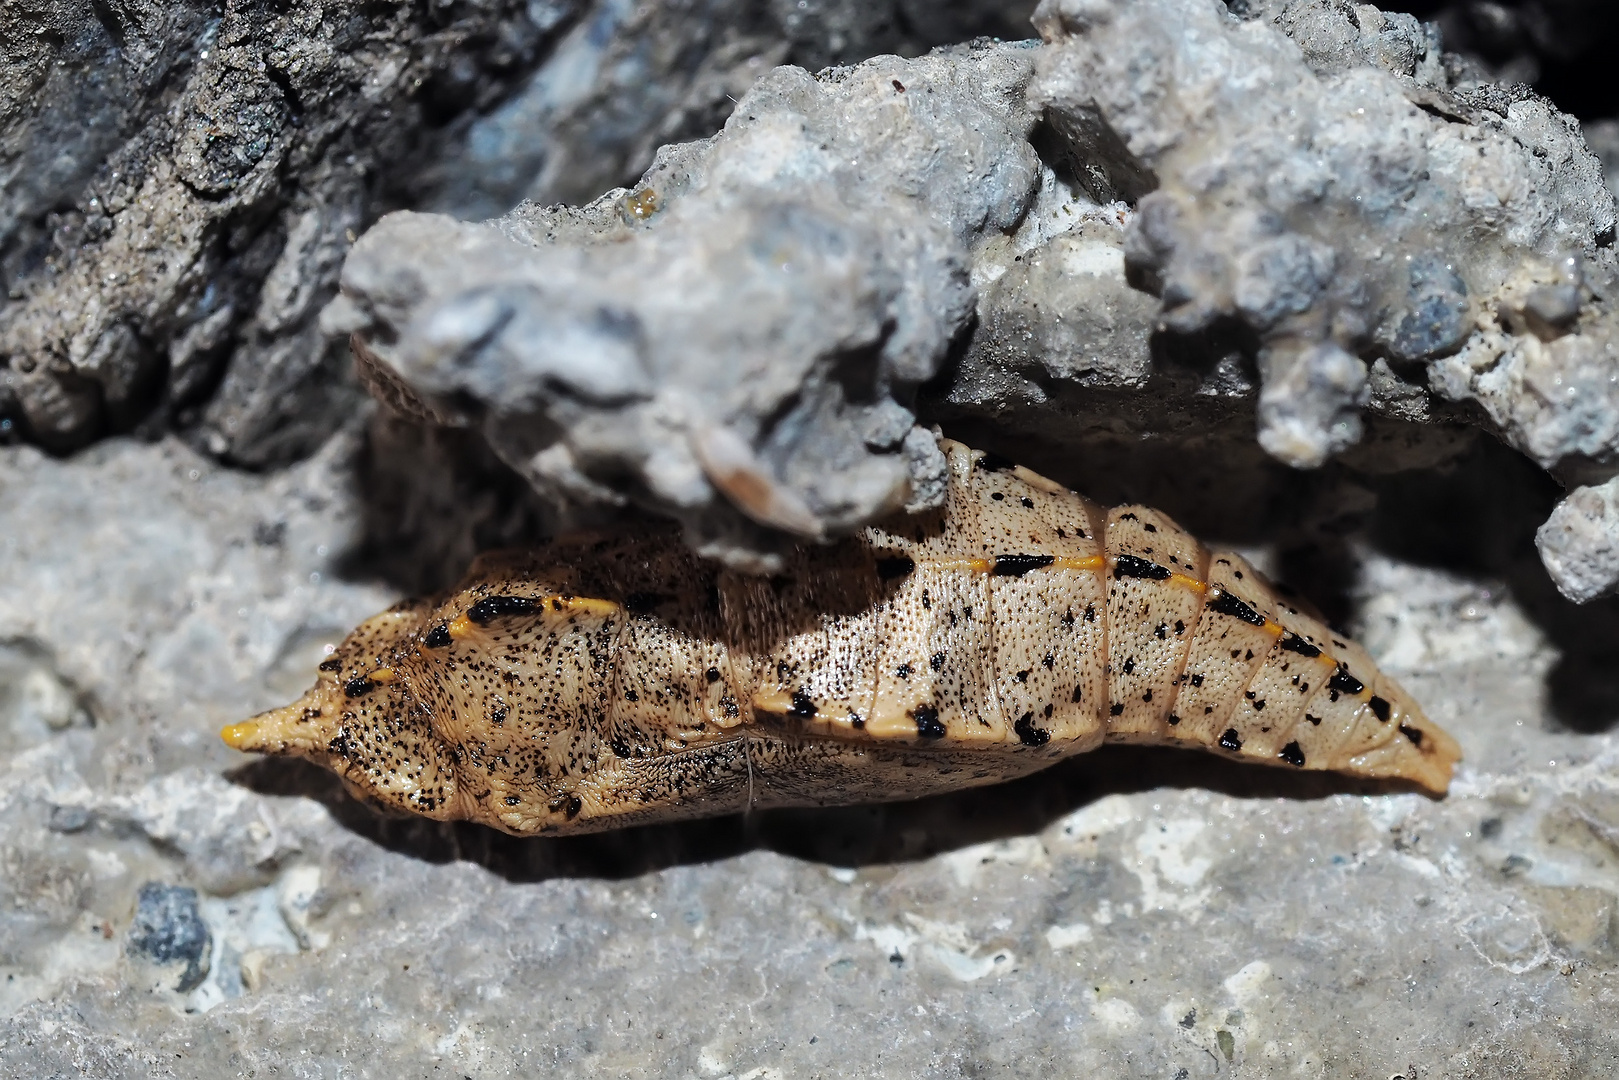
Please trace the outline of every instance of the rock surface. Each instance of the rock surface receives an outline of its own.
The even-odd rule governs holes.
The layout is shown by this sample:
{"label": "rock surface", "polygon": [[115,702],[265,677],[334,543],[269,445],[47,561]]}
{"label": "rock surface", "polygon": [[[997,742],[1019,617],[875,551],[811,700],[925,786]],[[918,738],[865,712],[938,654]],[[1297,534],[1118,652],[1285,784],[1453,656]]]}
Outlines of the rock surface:
{"label": "rock surface", "polygon": [[783,59],[819,66],[892,49],[911,53],[985,32],[1026,36],[1029,3],[795,0],[481,0],[410,7],[339,3],[171,4],[136,0],[111,7],[60,5],[0,10],[6,61],[0,81],[0,429],[59,450],[79,447],[109,431],[182,429],[206,452],[255,468],[304,457],[322,443],[359,398],[343,347],[323,339],[314,324],[353,237],[389,208],[427,203],[477,216],[505,211],[522,197],[587,199],[645,169],[660,142],[711,134],[754,79]]}
{"label": "rock surface", "polygon": [[[988,1068],[1118,1075],[1598,1077],[1619,1066],[1613,1027],[1619,803],[1612,704],[1560,705],[1581,675],[1560,643],[1598,632],[1607,603],[1581,609],[1513,583],[1538,575],[1522,500],[1545,497],[1534,474],[1473,456],[1435,492],[1389,490],[1354,551],[1348,581],[1361,639],[1464,744],[1468,757],[1447,800],[1355,790],[1189,755],[1103,751],[1026,782],[918,804],[720,820],[549,843],[371,815],[323,773],[277,761],[244,766],[214,735],[219,724],[297,694],[328,643],[394,593],[344,576],[345,551],[363,548],[372,508],[357,437],[343,434],[307,465],[271,478],[232,474],[173,440],[147,445],[114,439],[66,463],[22,447],[0,451],[1,770],[1,1069],[6,1075],[112,1077],[255,1075],[527,1076],[542,1072],[756,1078],[844,1071],[939,1077]],[[1421,569],[1442,551],[1472,570]]]}
{"label": "rock surface", "polygon": [[[613,192],[582,210],[525,206],[481,228],[423,215],[388,218],[355,248],[326,328],[358,335],[391,395],[410,389],[438,419],[479,425],[499,453],[555,501],[602,508],[631,503],[681,519],[697,547],[742,565],[770,563],[770,541],[746,521],[807,537],[843,531],[930,491],[913,421],[1033,425],[1057,454],[1134,437],[1178,445],[1215,439],[1234,470],[1263,467],[1237,432],[1254,422],[1260,448],[1287,465],[1314,469],[1341,455],[1351,469],[1385,471],[1434,465],[1466,445],[1465,425],[1483,426],[1570,484],[1603,482],[1619,463],[1619,383],[1609,378],[1619,347],[1613,198],[1577,124],[1531,93],[1464,82],[1442,62],[1432,27],[1371,8],[1289,2],[1238,17],[1213,0],[1052,1],[1036,12],[1045,46],[995,45],[907,60],[884,58],[810,78],[783,68],[759,83],[713,140],[668,148],[633,191]],[[781,249],[780,225],[759,207],[814,207],[820,230],[794,234],[792,264],[811,276],[767,300],[731,303],[738,272],[759,289],[758,253]],[[558,310],[592,312],[593,325],[558,324]],[[763,376],[749,356],[786,356]]]}
{"label": "rock surface", "polygon": [[357,335],[367,369],[408,391],[436,419],[477,426],[500,454],[554,502],[587,506],[635,501],[682,520],[695,547],[743,565],[769,560],[769,528],[814,539],[938,497],[944,459],[904,405],[937,373],[951,341],[973,313],[968,251],[986,233],[1005,232],[1023,217],[1040,173],[1026,136],[1035,121],[1023,99],[1034,50],[1002,45],[906,61],[887,57],[816,79],[793,67],[774,70],[743,99],[736,120],[710,142],[669,148],[632,192],[612,192],[583,209],[522,207],[495,224],[468,225],[440,215],[401,213],[386,218],[355,247],[342,272],[344,295],[325,312],[329,331]]}
{"label": "rock surface", "polygon": [[[992,29],[995,6],[604,3],[348,10],[90,8],[44,21],[9,9],[0,135],[7,286],[0,436],[16,429],[19,392],[66,418],[61,446],[122,423],[146,426],[66,457],[0,444],[0,1075],[78,1077],[651,1075],[677,1077],[1060,1075],[1581,1078],[1619,1073],[1619,601],[1595,596],[1614,581],[1612,275],[1590,156],[1546,103],[1440,54],[1420,23],[1336,0],[1048,5],[1048,45],[984,44],[811,75],[773,63],[849,61]],[[672,512],[717,553],[767,562],[781,531],[844,528],[887,499],[927,500],[927,472],[906,441],[932,422],[1105,500],[1157,503],[1209,542],[1236,544],[1345,624],[1463,745],[1467,759],[1442,802],[1166,752],[1103,750],[1021,783],[913,804],[759,815],[549,842],[372,815],[323,772],[282,761],[248,763],[217,740],[219,726],[299,695],[330,644],[402,595],[445,585],[477,550],[534,540],[571,515]],[[1387,170],[1346,171],[1364,197],[1397,190],[1428,207],[1448,263],[1386,276],[1368,247],[1407,244],[1396,208],[1334,233],[1295,213],[1267,232],[1299,163],[1276,146],[1296,121],[1219,73],[1260,68],[1295,88],[1300,117],[1343,113],[1317,134],[1393,149]],[[708,135],[729,112],[723,134],[662,151],[643,182],[576,211],[522,206],[491,227],[398,216],[360,241],[351,269],[364,285],[327,319],[334,329],[389,327],[362,355],[377,411],[314,325],[354,232],[391,204],[491,214],[519,195],[582,198],[647,164],[660,141]],[[1184,130],[1177,88],[1214,77],[1208,124],[1258,156],[1207,176],[1195,156],[1139,139]],[[1061,77],[1060,56],[1103,46],[1087,79],[1136,54],[1139,95],[1098,81],[1092,107]],[[1345,445],[1358,419],[1361,437],[1309,472],[1281,464],[1256,442]],[[1466,301],[1466,338],[1431,357],[1395,357],[1402,327],[1444,337]],[[106,388],[159,378],[159,412],[112,414]],[[66,351],[25,381],[14,336],[26,325]],[[558,433],[622,464],[596,473],[544,455]],[[1457,162],[1424,158],[1442,146],[1484,149],[1492,185]],[[726,378],[681,344],[759,365]],[[674,376],[694,385],[690,412],[659,411]],[[1035,70],[1054,103],[1044,120],[1023,91]],[[575,334],[571,352],[502,329]],[[1220,313],[1198,330],[1170,325],[1187,306]],[[1332,248],[1332,281],[1312,293],[1318,247]],[[1368,341],[1340,333],[1343,312],[1367,312]],[[769,481],[719,497],[710,475]],[[1182,208],[1159,230],[1151,200]],[[1217,178],[1235,210],[1211,210]]]}

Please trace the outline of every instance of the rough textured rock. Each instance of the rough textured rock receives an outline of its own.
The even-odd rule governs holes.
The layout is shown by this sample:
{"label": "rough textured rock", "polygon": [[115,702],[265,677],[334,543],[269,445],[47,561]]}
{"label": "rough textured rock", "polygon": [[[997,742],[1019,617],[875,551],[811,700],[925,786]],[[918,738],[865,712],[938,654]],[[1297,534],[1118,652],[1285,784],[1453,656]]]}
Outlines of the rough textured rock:
{"label": "rough textured rock", "polygon": [[[260,369],[243,358],[304,334],[332,289],[344,228],[398,202],[446,207],[519,190],[435,166],[496,128],[522,146],[569,125],[597,142],[546,141],[553,179],[639,170],[661,139],[702,135],[781,45],[811,65],[929,42],[918,3],[885,25],[869,5],[770,3],[766,48],[728,8],[693,6],[720,29],[707,38],[652,3],[607,32],[588,80],[573,85],[543,62],[586,17],[548,6],[325,10],[336,22],[304,32],[311,9],[179,9],[0,10],[0,119],[8,388],[21,376],[14,330],[58,304],[64,328],[121,325],[83,374],[28,385],[62,415],[129,356],[156,357],[190,441],[108,439],[68,459],[0,445],[0,1075],[93,1077],[666,1075],[670,1077],[1021,1074],[1584,1078],[1619,1073],[1614,1016],[1619,900],[1619,602],[1565,600],[1536,556],[1536,526],[1561,586],[1592,590],[1610,575],[1612,405],[1607,254],[1533,258],[1468,289],[1470,336],[1453,355],[1408,363],[1338,345],[1366,374],[1362,440],[1311,472],[1280,465],[1253,440],[1262,385],[1329,365],[1258,366],[1264,336],[1242,307],[1196,332],[1171,330],[1125,261],[1149,191],[1194,193],[1185,173],[1151,171],[1100,110],[1048,115],[1011,154],[1033,164],[1025,215],[979,232],[953,217],[928,226],[966,278],[902,276],[903,245],[850,260],[850,279],[877,283],[825,318],[882,310],[925,280],[945,280],[961,325],[935,379],[879,417],[909,431],[911,413],[1110,501],[1150,500],[1211,541],[1238,543],[1349,627],[1462,743],[1468,758],[1447,800],[1338,788],[1163,754],[1101,752],[1020,784],[911,805],[737,818],[549,843],[373,816],[320,772],[242,762],[217,740],[217,727],[298,695],[330,642],[401,595],[453,580],[473,551],[532,538],[555,524],[554,511],[470,429],[356,416],[341,343]],[[1427,32],[1358,4],[1232,2],[1232,20],[1174,19],[1220,49],[1256,44],[1291,77],[1421,98],[1405,121],[1521,163],[1520,146],[1556,151],[1566,127],[1539,102],[1433,50]],[[522,210],[500,227],[532,248],[544,221],[586,261],[613,235],[638,253],[661,225],[641,186],[584,212]],[[294,46],[340,57],[311,67],[309,107],[277,129],[281,63],[267,45],[283,27]],[[205,278],[219,290],[204,316],[129,322]],[[305,420],[202,450],[213,415]],[[1528,232],[1586,228],[1605,209],[1547,198]],[[272,160],[266,195],[179,187]],[[1353,367],[1349,380],[1299,383],[1307,419],[1352,397]],[[554,111],[501,110],[538,84],[588,87]],[[842,221],[895,204],[892,191],[827,194]],[[180,257],[200,234],[206,271],[102,277]],[[237,473],[213,457],[266,461],[320,444],[320,453],[280,472]],[[1589,163],[1572,144],[1531,166],[1559,184]],[[1442,326],[1455,281],[1424,269],[1417,287]],[[848,72],[791,84],[853,108]],[[1462,215],[1468,200],[1430,179],[1413,195]],[[666,153],[659,168],[694,166],[719,143]],[[1519,242],[1480,230],[1486,269]],[[700,283],[653,265],[653,281],[697,297]],[[0,392],[0,442],[20,419],[11,389]],[[744,529],[726,542],[768,554],[771,539]],[[298,313],[279,331],[255,321],[263,309]],[[983,64],[982,49],[914,62]],[[724,139],[762,139],[738,113]],[[263,396],[209,387],[262,378]],[[823,414],[837,430],[871,402]],[[441,420],[475,411],[456,396]]]}
{"label": "rough textured rock", "polygon": [[407,7],[307,3],[206,5],[129,4],[0,11],[6,66],[0,74],[0,273],[8,293],[0,315],[0,425],[54,449],[77,448],[107,431],[179,426],[208,452],[254,467],[309,454],[359,398],[343,348],[318,334],[314,316],[330,296],[351,237],[392,206],[432,203],[483,213],[504,211],[524,193],[584,200],[644,169],[660,141],[712,133],[754,78],[779,60],[852,60],[889,48],[913,52],[976,33],[1026,34],[1027,4],[958,3],[934,9],[896,3],[630,0],[481,0]]}
{"label": "rough textured rock", "polygon": [[1619,584],[1619,477],[1599,486],[1577,488],[1556,509],[1536,535],[1537,546],[1552,578],[1564,595],[1578,602],[1584,602],[1611,591]]}
{"label": "rough textured rock", "polygon": [[385,218],[356,245],[343,270],[343,296],[325,314],[328,329],[357,336],[366,367],[440,420],[477,426],[505,459],[555,501],[583,506],[634,501],[681,519],[696,547],[743,566],[769,560],[771,539],[758,525],[813,539],[855,526],[904,505],[926,505],[943,475],[943,458],[906,408],[919,385],[937,374],[951,341],[972,316],[969,249],[982,235],[1010,230],[1023,216],[1041,173],[1027,136],[1035,121],[1023,98],[1034,49],[1006,44],[906,60],[882,58],[815,77],[791,66],[776,69],[743,99],[732,122],[713,141],[668,148],[633,191],[614,191],[581,210],[526,204],[496,223],[471,226],[445,216],[402,213]]}
{"label": "rough textured rock", "polygon": [[[1355,471],[1432,466],[1466,447],[1465,424],[1481,424],[1570,484],[1605,481],[1619,462],[1619,402],[1608,374],[1619,331],[1612,307],[1614,200],[1575,123],[1532,93],[1463,81],[1442,60],[1432,26],[1370,7],[1299,2],[1231,10],[1210,0],[1043,5],[1030,110],[1017,107],[1025,45],[874,62],[808,79],[781,71],[761,83],[715,141],[671,147],[633,191],[610,194],[581,212],[525,206],[483,229],[420,216],[391,219],[361,242],[327,327],[360,334],[376,384],[445,420],[479,423],[501,454],[547,494],[588,508],[633,502],[682,519],[698,546],[738,562],[769,559],[769,542],[739,518],[809,536],[846,529],[903,499],[907,478],[892,454],[912,419],[991,427],[1011,411],[1060,449],[1082,452],[1135,439],[1215,444],[1234,469],[1263,468],[1238,432],[1253,422],[1263,450],[1288,465],[1317,468],[1337,454]],[[853,279],[796,284],[770,303],[728,304],[740,235],[775,243],[754,206],[785,203],[827,214],[826,254]],[[764,326],[805,359],[772,370],[773,387],[738,410],[690,387],[751,387]],[[938,299],[883,314],[897,293],[873,283],[905,259],[954,268],[958,284],[945,289],[910,271],[911,296]],[[951,126],[985,134],[965,143],[966,166],[945,171],[926,148],[949,143]],[[557,310],[628,312],[626,326],[605,318],[565,340]],[[831,296],[870,293],[858,332]],[[670,292],[672,274],[712,283],[709,292]],[[911,457],[908,479],[926,501],[925,464]],[[668,318],[669,308],[706,313],[695,329]],[[983,174],[997,179],[968,199],[954,189]],[[960,343],[941,377],[911,393],[940,368],[946,342]],[[793,151],[777,146],[786,123],[800,125]],[[902,85],[927,87],[925,116]],[[883,239],[862,250],[837,230]],[[772,161],[745,173],[736,160]]]}
{"label": "rough textured rock", "polygon": [[[1235,20],[1221,4],[1182,0],[1113,4],[1084,0],[1049,0],[1035,17],[1048,43],[1032,95],[1068,121],[1073,152],[1094,158],[1083,138],[1098,123],[1115,137],[1136,171],[1150,170],[1158,186],[1141,198],[1125,243],[1128,272],[1163,299],[1163,324],[1178,333],[1202,331],[1219,319],[1237,319],[1260,338],[1259,440],[1270,453],[1291,464],[1310,468],[1360,440],[1359,409],[1372,395],[1363,355],[1385,357],[1392,373],[1458,352],[1474,330],[1475,297],[1493,307],[1514,277],[1534,277],[1537,288],[1565,287],[1554,325],[1565,331],[1581,313],[1581,260],[1610,273],[1614,203],[1576,125],[1543,101],[1473,102],[1447,93],[1436,41],[1413,18],[1325,4],[1287,4],[1274,19]],[[1546,424],[1515,416],[1502,427],[1520,445],[1543,441]],[[1559,458],[1591,449],[1562,438],[1536,455]],[[1549,280],[1570,259],[1563,281]]]}
{"label": "rough textured rock", "polygon": [[327,644],[394,593],[342,578],[346,550],[363,545],[371,489],[347,434],[308,464],[273,478],[234,475],[176,442],[109,441],[67,463],[25,448],[0,449],[0,661],[0,810],[8,824],[0,843],[0,1072],[13,1076],[184,1077],[266,1074],[519,1077],[554,1071],[695,1077],[801,1075],[872,1067],[895,1075],[956,1076],[969,1067],[1077,1069],[1089,1073],[1592,1078],[1619,1068],[1612,1018],[1619,816],[1612,695],[1553,713],[1577,675],[1558,643],[1596,632],[1595,611],[1502,586],[1541,575],[1528,539],[1544,494],[1542,477],[1478,457],[1426,490],[1387,488],[1349,567],[1355,627],[1372,650],[1463,741],[1468,757],[1448,800],[1334,788],[1170,754],[1097,752],[1061,773],[925,804],[758,816],[548,843],[372,816],[316,770],[242,764],[217,740],[216,727],[300,690]]}

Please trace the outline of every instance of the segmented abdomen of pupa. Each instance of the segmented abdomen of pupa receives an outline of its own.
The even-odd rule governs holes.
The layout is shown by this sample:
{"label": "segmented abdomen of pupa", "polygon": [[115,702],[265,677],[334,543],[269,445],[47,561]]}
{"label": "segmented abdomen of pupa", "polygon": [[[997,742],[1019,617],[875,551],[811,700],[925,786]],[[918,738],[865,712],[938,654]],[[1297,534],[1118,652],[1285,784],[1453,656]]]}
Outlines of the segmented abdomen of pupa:
{"label": "segmented abdomen of pupa", "polygon": [[300,701],[225,730],[238,748],[306,756],[332,767],[356,793],[388,806],[443,819],[470,818],[519,834],[574,832],[770,805],[832,804],[906,797],[1013,778],[1108,741],[1196,746],[1243,761],[1406,781],[1436,794],[1445,790],[1460,750],[1355,643],[1282,594],[1237,554],[1209,552],[1165,515],[1138,505],[1106,510],[1030,471],[943,440],[952,480],[942,510],[888,521],[838,543],[797,548],[776,577],[749,577],[702,561],[669,533],[577,538],[534,550],[483,556],[456,591],[399,606],[361,625],[323,665],[316,686]]}

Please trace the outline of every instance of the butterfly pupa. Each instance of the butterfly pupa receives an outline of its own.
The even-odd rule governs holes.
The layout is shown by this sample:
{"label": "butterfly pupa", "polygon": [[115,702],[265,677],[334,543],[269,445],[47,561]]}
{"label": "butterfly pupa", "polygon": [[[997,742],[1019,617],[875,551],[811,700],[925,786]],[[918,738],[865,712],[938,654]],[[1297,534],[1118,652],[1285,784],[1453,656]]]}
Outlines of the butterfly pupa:
{"label": "butterfly pupa", "polygon": [[1012,779],[1111,741],[1185,746],[1281,768],[1400,779],[1436,794],[1445,792],[1460,749],[1360,647],[1281,594],[1236,553],[1208,551],[1164,514],[1136,505],[1106,510],[1038,475],[945,440],[950,481],[944,507],[928,514],[896,517],[834,544],[800,546],[775,577],[747,576],[699,559],[671,533],[570,538],[538,549],[481,556],[458,588],[434,598],[404,603],[361,624],[320,667],[317,684],[298,702],[224,729],[236,749],[307,757],[334,770],[354,792],[382,806],[442,820],[469,819],[519,835],[575,833],[760,807],[893,800]]}

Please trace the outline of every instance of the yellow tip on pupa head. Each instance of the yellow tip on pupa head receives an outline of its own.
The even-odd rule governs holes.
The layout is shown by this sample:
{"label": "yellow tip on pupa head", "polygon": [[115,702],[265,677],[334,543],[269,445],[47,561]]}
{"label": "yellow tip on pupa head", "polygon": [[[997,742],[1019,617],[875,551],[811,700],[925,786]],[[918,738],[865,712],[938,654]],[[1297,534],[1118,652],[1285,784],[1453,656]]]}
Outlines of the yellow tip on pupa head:
{"label": "yellow tip on pupa head", "polygon": [[295,754],[306,755],[323,748],[332,733],[318,699],[318,688],[299,701],[285,707],[268,711],[221,729],[220,736],[225,743],[236,750],[271,754]]}
{"label": "yellow tip on pupa head", "polygon": [[259,727],[254,721],[249,720],[225,726],[219,733],[224,742],[233,749],[243,751],[257,750],[261,745]]}

